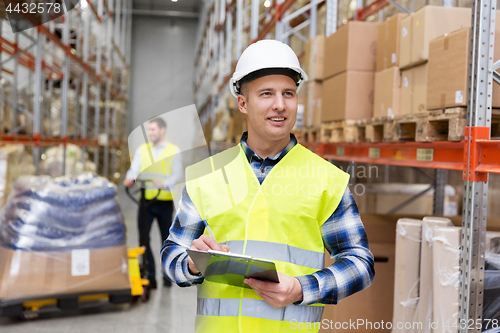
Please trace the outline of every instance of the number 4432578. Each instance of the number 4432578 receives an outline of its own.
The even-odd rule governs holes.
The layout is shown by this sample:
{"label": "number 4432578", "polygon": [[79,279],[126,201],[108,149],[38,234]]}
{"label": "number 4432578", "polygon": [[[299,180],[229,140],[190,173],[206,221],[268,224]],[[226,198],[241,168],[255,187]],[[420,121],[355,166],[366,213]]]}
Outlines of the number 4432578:
{"label": "number 4432578", "polygon": [[34,14],[51,13],[55,13],[57,14],[61,12],[61,3],[21,3],[23,4],[17,3],[14,8],[10,2],[5,10],[8,13],[30,13]]}

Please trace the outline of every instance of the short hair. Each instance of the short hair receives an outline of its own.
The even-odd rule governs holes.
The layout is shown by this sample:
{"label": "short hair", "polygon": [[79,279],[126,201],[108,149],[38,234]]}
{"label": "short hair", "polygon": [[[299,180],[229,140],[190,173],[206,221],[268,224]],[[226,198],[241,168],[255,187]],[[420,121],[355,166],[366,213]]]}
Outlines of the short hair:
{"label": "short hair", "polygon": [[160,117],[157,117],[149,121],[149,123],[156,123],[159,128],[167,128],[167,125],[165,121]]}
{"label": "short hair", "polygon": [[249,99],[248,88],[249,81],[245,81],[241,83],[241,87],[240,88],[239,94],[243,95],[247,101],[247,103]]}

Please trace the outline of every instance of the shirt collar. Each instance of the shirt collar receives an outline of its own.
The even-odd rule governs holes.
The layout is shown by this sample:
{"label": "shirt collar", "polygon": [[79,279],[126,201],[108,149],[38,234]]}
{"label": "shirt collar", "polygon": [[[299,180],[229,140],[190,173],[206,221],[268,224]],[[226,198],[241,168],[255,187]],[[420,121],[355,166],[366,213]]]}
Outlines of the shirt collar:
{"label": "shirt collar", "polygon": [[164,140],[160,145],[161,146],[156,147],[153,145],[152,145],[154,149],[164,149],[166,147],[167,141],[168,140]]}
{"label": "shirt collar", "polygon": [[[248,136],[248,132],[244,132],[240,140],[241,145],[249,162],[251,162],[253,158],[254,159],[261,161],[263,160],[258,154],[252,151],[249,147],[247,143]],[[279,161],[297,144],[297,140],[294,134],[290,133],[290,141],[286,147],[275,155],[271,157],[267,158],[271,160],[275,160]]]}

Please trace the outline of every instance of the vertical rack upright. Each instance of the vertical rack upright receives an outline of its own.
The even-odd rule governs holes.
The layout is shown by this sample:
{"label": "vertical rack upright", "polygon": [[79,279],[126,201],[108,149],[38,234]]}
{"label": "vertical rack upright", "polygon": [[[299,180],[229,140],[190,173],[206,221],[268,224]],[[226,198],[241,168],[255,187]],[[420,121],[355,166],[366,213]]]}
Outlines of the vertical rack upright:
{"label": "vertical rack upright", "polygon": [[[9,115],[5,113],[9,108],[4,107],[0,115],[12,117],[11,124],[0,132],[0,144],[22,144],[31,146],[36,170],[42,157],[42,147],[72,144],[82,147],[83,155],[90,154],[97,166],[98,173],[109,177],[115,181],[122,175],[126,159],[126,136],[128,124],[128,80],[130,65],[131,8],[132,4],[130,0],[115,1],[94,0],[82,2],[63,16],[39,26],[14,34],[10,32],[6,22],[2,20],[0,39],[0,76],[13,85],[11,97],[0,93],[0,99],[12,109]],[[51,113],[57,106],[54,102],[55,85],[60,83],[62,87],[60,112],[57,118]],[[28,70],[28,83],[20,81],[20,77]],[[27,93],[19,97],[20,88]],[[20,115],[28,119],[19,123]],[[67,173],[64,162],[62,173]],[[32,99],[22,100],[31,94]],[[74,111],[69,113],[70,104]],[[105,87],[105,95],[100,91]],[[105,39],[100,39],[104,32]],[[105,115],[100,111],[105,108]]]}

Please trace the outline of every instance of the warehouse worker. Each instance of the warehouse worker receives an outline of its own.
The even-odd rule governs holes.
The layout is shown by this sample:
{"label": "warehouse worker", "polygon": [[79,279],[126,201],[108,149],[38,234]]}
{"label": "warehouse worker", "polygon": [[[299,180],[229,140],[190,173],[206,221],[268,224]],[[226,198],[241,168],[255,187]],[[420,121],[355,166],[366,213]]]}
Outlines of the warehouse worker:
{"label": "warehouse worker", "polygon": [[[149,179],[153,180],[145,183],[146,187],[145,193],[146,201],[151,200],[158,196],[155,201],[148,204],[145,218],[146,222],[146,253],[148,257],[149,265],[149,279],[151,288],[156,289],[157,285],[155,274],[155,267],[153,255],[150,246],[150,231],[154,218],[157,219],[161,235],[162,242],[167,239],[172,221],[173,206],[172,197],[172,193],[168,190],[171,186],[180,182],[182,178],[182,164],[179,147],[170,142],[167,142],[165,137],[167,126],[165,121],[159,117],[150,120],[147,126],[147,132],[150,142],[141,145],[136,151],[130,168],[127,173],[123,183],[127,187],[132,186],[136,177],[140,175],[140,178]],[[164,286],[171,287],[171,282],[165,278],[163,280]],[[139,208],[138,223],[140,224],[143,217]],[[155,163],[151,163],[151,153],[154,158]],[[158,188],[161,190],[158,195]]]}
{"label": "warehouse worker", "polygon": [[[230,83],[231,92],[237,97],[239,110],[247,116],[248,132],[244,132],[239,145],[186,168],[186,184],[170,234],[162,249],[162,262],[165,275],[180,286],[198,285],[198,298],[196,332],[296,332],[298,328],[310,328],[313,333],[318,331],[324,304],[337,303],[342,299],[369,286],[374,276],[374,259],[368,247],[367,238],[357,207],[347,186],[349,176],[336,167],[299,144],[291,132],[296,120],[298,101],[297,92],[307,78],[294,53],[286,44],[270,39],[251,44],[241,55]],[[274,261],[278,271],[279,283],[267,282],[250,278],[244,280],[252,289],[206,281],[192,260],[186,253],[187,249],[228,251]],[[325,247],[336,261],[331,266],[324,268]],[[204,219],[213,231],[215,241],[206,230]]]}

